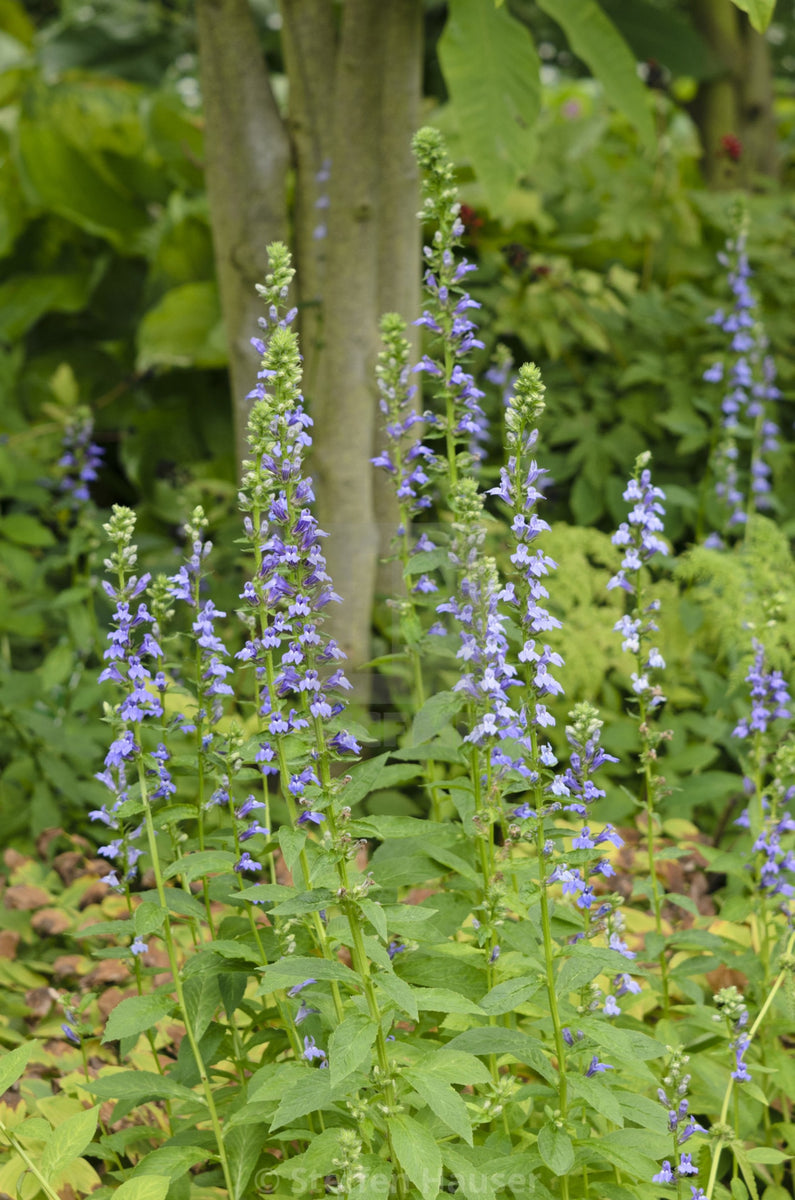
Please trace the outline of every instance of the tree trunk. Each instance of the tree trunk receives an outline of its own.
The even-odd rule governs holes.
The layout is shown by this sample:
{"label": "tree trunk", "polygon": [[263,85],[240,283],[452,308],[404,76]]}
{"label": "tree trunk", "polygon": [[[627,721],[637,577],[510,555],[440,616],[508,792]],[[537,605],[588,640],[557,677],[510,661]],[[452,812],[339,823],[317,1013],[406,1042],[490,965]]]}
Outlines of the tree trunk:
{"label": "tree trunk", "polygon": [[[326,269],[323,299],[323,349],[314,404],[318,509],[321,523],[331,536],[325,547],[330,572],[344,603],[330,614],[332,631],[347,654],[353,674],[370,656],[370,634],[378,544],[373,502],[373,470],[370,464],[375,431],[374,369],[378,346],[378,244],[381,84],[381,36],[384,25],[380,0],[345,0],[336,68],[332,129]],[[366,699],[367,680],[364,676],[352,679],[361,699]]]}
{"label": "tree trunk", "polygon": [[197,0],[199,59],[205,126],[205,170],[219,289],[229,348],[229,365],[236,451],[239,464],[247,453],[245,432],[250,406],[245,397],[255,383],[258,358],[249,341],[257,332],[257,318],[262,315],[262,304],[253,286],[266,274],[265,248],[271,241],[287,239],[286,176],[289,163],[289,142],[272,93],[248,0]]}
{"label": "tree trunk", "polygon": [[[378,313],[398,312],[410,323],[420,315],[421,228],[417,215],[420,206],[419,174],[411,146],[412,137],[421,124],[420,105],[422,90],[423,0],[391,0],[384,14],[380,149],[380,217],[378,259]],[[379,565],[376,590],[382,595],[394,595],[403,586],[394,562],[383,561],[390,556],[398,521],[398,508],[393,484],[384,471],[377,471],[374,478],[374,504],[379,536]],[[414,361],[418,360],[419,330],[410,324],[407,335],[412,343]],[[374,456],[383,448],[384,438],[379,414],[373,451]]]}
{"label": "tree trunk", "polygon": [[692,0],[691,10],[694,24],[713,50],[722,67],[718,75],[702,82],[693,105],[693,115],[699,129],[704,153],[703,172],[709,185],[717,188],[748,187],[758,174],[775,175],[778,167],[775,124],[773,112],[773,84],[772,65],[768,43],[752,27],[747,17],[728,0]]}

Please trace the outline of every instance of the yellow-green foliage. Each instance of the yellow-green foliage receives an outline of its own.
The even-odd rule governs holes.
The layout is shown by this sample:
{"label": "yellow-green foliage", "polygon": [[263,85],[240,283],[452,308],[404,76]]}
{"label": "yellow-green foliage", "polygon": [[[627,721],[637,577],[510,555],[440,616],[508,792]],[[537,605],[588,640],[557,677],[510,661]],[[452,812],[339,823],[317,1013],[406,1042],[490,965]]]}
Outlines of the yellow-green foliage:
{"label": "yellow-green foliage", "polygon": [[689,596],[702,611],[702,623],[694,635],[700,644],[730,667],[732,683],[738,683],[745,673],[754,637],[764,644],[767,664],[788,673],[792,663],[795,644],[795,566],[787,536],[772,521],[755,515],[749,522],[744,540],[728,551],[709,550],[701,546],[692,547],[677,563],[677,578],[690,589]]}

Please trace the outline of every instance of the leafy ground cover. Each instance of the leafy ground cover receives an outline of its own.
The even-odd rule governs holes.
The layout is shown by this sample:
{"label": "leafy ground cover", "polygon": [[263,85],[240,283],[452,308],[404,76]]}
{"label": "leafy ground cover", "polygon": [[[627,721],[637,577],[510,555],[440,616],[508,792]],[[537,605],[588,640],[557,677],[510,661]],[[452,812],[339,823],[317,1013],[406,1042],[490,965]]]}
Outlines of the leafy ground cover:
{"label": "leafy ground cover", "polygon": [[[749,269],[745,220],[737,214],[721,261],[730,281],[696,380],[713,407],[698,542],[672,556],[666,532],[668,498],[647,450],[624,465],[612,534],[544,519],[546,393],[537,367],[498,365],[507,400],[489,406],[470,369],[480,339],[461,246],[469,234],[440,134],[423,129],[415,144],[424,173],[426,414],[417,414],[404,322],[386,317],[378,373],[388,445],[375,464],[394,481],[400,513],[395,562],[399,586],[376,665],[390,694],[379,722],[356,718],[341,653],[323,626],[333,593],[304,463],[312,439],[288,294],[292,268],[284,246],[271,246],[246,468],[240,490],[242,539],[214,549],[204,507],[191,506],[176,557],[118,504],[101,531],[90,494],[102,457],[68,374],[59,377],[49,433],[15,469],[14,504],[0,527],[20,587],[10,590],[16,692],[4,693],[8,736],[23,748],[4,777],[24,830],[32,803],[37,842],[6,850],[0,926],[0,975],[4,981],[0,1191],[25,1198],[119,1194],[119,1200],[276,1195],[592,1197],[779,1200],[791,1193],[795,1083],[791,1053],[794,757],[791,736],[792,562],[776,488],[779,393]],[[59,462],[56,483],[45,487],[35,453]],[[93,827],[59,822],[58,813],[89,811]]]}

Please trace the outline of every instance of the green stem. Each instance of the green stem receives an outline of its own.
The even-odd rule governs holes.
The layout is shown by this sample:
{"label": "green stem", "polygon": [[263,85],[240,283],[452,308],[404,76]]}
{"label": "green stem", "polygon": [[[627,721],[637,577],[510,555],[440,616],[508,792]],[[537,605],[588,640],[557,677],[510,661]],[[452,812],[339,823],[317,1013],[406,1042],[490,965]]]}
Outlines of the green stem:
{"label": "green stem", "polygon": [[138,755],[138,774],[149,848],[159,901],[163,912],[163,934],[178,1005],[199,1075],[216,1141],[218,1155],[229,1196],[233,1196],[235,1192],[219,1119],[209,1078],[187,1010],[179,965],[166,902],[165,887],[158,854],[152,813],[148,793],[142,756]]}
{"label": "green stem", "polygon": [[[788,964],[779,972],[768,993],[765,1001],[748,1033],[749,1047],[764,1019],[787,975],[791,969]],[[713,1155],[708,1183],[706,1189],[706,1200],[711,1200],[717,1176],[719,1162],[723,1146],[718,1142]],[[730,1077],[725,1093],[718,1125],[725,1126],[727,1122],[727,1117],[734,1084],[734,1078]],[[783,957],[787,958],[792,954],[795,947],[795,931],[792,931]]]}

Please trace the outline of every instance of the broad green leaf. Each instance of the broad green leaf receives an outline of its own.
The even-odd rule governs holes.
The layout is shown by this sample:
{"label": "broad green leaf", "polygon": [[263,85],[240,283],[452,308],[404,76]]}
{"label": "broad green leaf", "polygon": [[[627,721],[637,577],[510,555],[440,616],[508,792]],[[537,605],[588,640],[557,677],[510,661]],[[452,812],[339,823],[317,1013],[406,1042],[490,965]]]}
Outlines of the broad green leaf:
{"label": "broad green leaf", "polygon": [[[23,336],[41,317],[51,312],[78,312],[87,306],[95,283],[99,276],[99,269],[87,270],[65,274],[14,275],[0,285],[0,337],[4,340],[14,342]],[[22,540],[20,544],[33,545],[50,545],[53,541],[41,542]]]}
{"label": "broad green leaf", "polygon": [[635,127],[644,145],[649,149],[655,145],[655,130],[647,92],[638,76],[635,58],[624,39],[595,0],[538,0],[539,7],[563,29],[573,53],[583,61],[602,85],[607,99],[620,110]]}
{"label": "broad green leaf", "polygon": [[359,976],[341,962],[312,957],[287,956],[268,966],[262,973],[263,982],[259,993],[273,991],[312,978],[319,980],[336,980],[354,987],[359,985]]}
{"label": "broad green leaf", "polygon": [[443,729],[459,714],[464,706],[465,698],[462,692],[441,691],[428,699],[413,719],[411,731],[410,744],[415,746],[428,741],[435,736]]}
{"label": "broad green leaf", "polygon": [[224,1145],[227,1153],[232,1185],[232,1200],[241,1200],[248,1195],[247,1188],[260,1154],[265,1137],[267,1126],[260,1124],[240,1125],[224,1132]]}
{"label": "broad green leaf", "polygon": [[558,1177],[565,1175],[569,1172],[574,1164],[574,1150],[571,1140],[564,1130],[557,1128],[554,1124],[546,1123],[541,1128],[538,1135],[538,1150],[545,1165]]}
{"label": "broad green leaf", "polygon": [[143,371],[155,366],[203,367],[208,368],[225,366],[228,358],[225,333],[217,288],[214,282],[204,281],[183,284],[168,291],[144,316],[138,328],[136,369]]}
{"label": "broad green leaf", "polygon": [[456,1083],[468,1085],[480,1083],[485,1084],[490,1082],[491,1076],[487,1067],[475,1055],[444,1047],[424,1057],[417,1065],[427,1074],[432,1074],[449,1083]]}
{"label": "broad green leaf", "polygon": [[288,1125],[295,1120],[315,1111],[319,1111],[328,1106],[342,1089],[332,1089],[329,1070],[307,1067],[302,1076],[286,1090],[274,1115],[271,1125],[272,1131]]}
{"label": "broad green leaf", "polygon": [[475,1054],[508,1054],[517,1061],[525,1063],[550,1083],[557,1083],[557,1076],[548,1059],[541,1042],[536,1039],[517,1030],[502,1029],[497,1027],[484,1027],[467,1030],[457,1036],[448,1044],[452,1049],[465,1051]]}
{"label": "broad green leaf", "polygon": [[96,1130],[100,1106],[77,1113],[63,1121],[53,1129],[45,1147],[41,1162],[41,1171],[49,1181],[61,1170],[75,1159],[80,1157],[90,1145]]}
{"label": "broad green leaf", "polygon": [[236,860],[235,855],[230,851],[214,850],[196,852],[182,857],[169,865],[164,874],[165,880],[178,876],[184,879],[186,883],[191,883],[209,873],[221,872],[225,873],[230,871]]}
{"label": "broad green leaf", "polygon": [[419,1012],[414,990],[406,981],[394,974],[384,970],[377,975],[377,983],[403,1012],[416,1022]]}
{"label": "broad green leaf", "polygon": [[23,116],[18,125],[18,146],[23,177],[26,185],[43,205],[87,231],[107,239],[123,251],[129,247],[131,239],[147,225],[148,221],[145,205],[130,198],[129,191],[114,181],[108,171],[99,169],[81,149],[66,137],[57,123],[47,120],[33,120]]}
{"label": "broad green leaf", "polygon": [[221,1003],[219,976],[212,971],[195,973],[185,979],[183,985],[186,1015],[196,1038],[201,1038],[213,1019]]}
{"label": "broad green leaf", "polygon": [[363,1154],[359,1161],[359,1169],[363,1177],[355,1186],[355,1190],[350,1193],[351,1200],[388,1200],[395,1192],[391,1167],[385,1160],[374,1154]]}
{"label": "broad green leaf", "polygon": [[162,908],[158,903],[151,901],[144,901],[135,910],[133,917],[133,925],[135,933],[143,938],[158,932],[162,929],[167,913],[166,909]]}
{"label": "broad green leaf", "polygon": [[334,895],[328,888],[317,888],[306,892],[294,895],[276,905],[272,911],[274,915],[283,918],[302,915],[324,909],[334,902]]}
{"label": "broad green leaf", "polygon": [[623,1127],[624,1121],[622,1110],[617,1098],[609,1086],[599,1082],[594,1076],[590,1078],[583,1074],[569,1074],[569,1084],[572,1094],[586,1100],[594,1111],[601,1114],[614,1124]]}
{"label": "broad green leaf", "polygon": [[464,149],[484,190],[490,207],[498,211],[520,176],[529,170],[535,151],[534,128],[540,108],[539,60],[530,32],[504,9],[482,0],[452,0],[446,25],[438,46],[438,53]]}
{"label": "broad green leaf", "polygon": [[4,1094],[23,1074],[36,1043],[28,1042],[10,1051],[6,1051],[0,1059],[0,1095]]}
{"label": "broad green leaf", "polygon": [[515,1011],[518,1005],[524,1003],[534,995],[544,986],[544,980],[515,978],[496,985],[479,1002],[481,1009],[491,1015],[498,1015]]}
{"label": "broad green leaf", "polygon": [[398,1162],[425,1200],[436,1200],[441,1183],[442,1163],[440,1151],[434,1139],[421,1123],[406,1115],[400,1114],[386,1118],[391,1139]]}
{"label": "broad green leaf", "polygon": [[759,1195],[753,1170],[753,1166],[744,1147],[738,1141],[734,1141],[731,1146],[736,1162],[739,1167],[744,1181],[752,1200],[759,1200]]}
{"label": "broad green leaf", "polygon": [[114,1200],[165,1200],[171,1181],[170,1177],[166,1175],[140,1175],[131,1178],[122,1183],[120,1187],[113,1192]]}
{"label": "broad green leaf", "polygon": [[51,530],[31,515],[19,513],[14,513],[0,519],[0,536],[20,545],[43,547],[53,546],[56,540]]}
{"label": "broad green leaf", "polygon": [[792,1156],[772,1147],[761,1146],[749,1149],[746,1153],[749,1161],[753,1163],[776,1164],[789,1160]]}
{"label": "broad green leaf", "polygon": [[[659,7],[649,0],[634,0],[630,6],[623,0],[599,0],[601,6],[628,42],[639,62],[653,59],[669,70],[673,76],[687,76],[698,81],[716,75],[720,68],[714,52],[683,13]],[[675,485],[665,490],[669,504]],[[639,364],[633,364],[626,373],[631,379],[633,368]],[[657,381],[663,382],[662,366]]]}
{"label": "broad green leaf", "polygon": [[[335,1159],[339,1161],[341,1128],[336,1127],[323,1130],[312,1138],[307,1148],[303,1153],[295,1155],[273,1168],[273,1174],[293,1180],[297,1191],[297,1185],[303,1185],[303,1189],[309,1190],[306,1185],[315,1180],[322,1180],[324,1176],[334,1173]],[[358,1186],[355,1193],[358,1200],[359,1192]]]}
{"label": "broad green leaf", "polygon": [[280,847],[288,870],[293,871],[299,862],[307,840],[307,834],[304,828],[294,828],[286,824],[280,828],[277,835]]}
{"label": "broad green leaf", "polygon": [[471,1013],[482,1015],[484,1011],[478,1004],[457,992],[450,989],[440,988],[429,988],[415,987],[414,992],[415,1000],[420,1011],[467,1014]]}
{"label": "broad green leaf", "polygon": [[103,1043],[140,1034],[150,1029],[161,1019],[171,1013],[175,1004],[167,994],[152,994],[132,997],[123,1000],[113,1009],[108,1019],[102,1039]]}
{"label": "broad green leaf", "polygon": [[[732,1200],[748,1200],[749,1194],[747,1189],[740,1179],[736,1178],[731,1181],[730,1188]],[[766,1189],[764,1200],[770,1200]]]}
{"label": "broad green leaf", "polygon": [[332,1088],[337,1087],[345,1078],[362,1065],[369,1056],[370,1049],[376,1039],[378,1027],[372,1019],[357,1013],[346,1017],[330,1036],[328,1046],[329,1069]]}
{"label": "broad green leaf", "polygon": [[447,1083],[424,1071],[421,1065],[405,1072],[405,1076],[436,1116],[455,1133],[472,1146],[472,1127],[466,1105],[461,1096]]}
{"label": "broad green leaf", "polygon": [[754,29],[760,34],[764,34],[772,19],[776,4],[776,0],[733,0],[734,5],[747,14]]}
{"label": "broad green leaf", "polygon": [[472,1161],[450,1145],[444,1144],[442,1150],[444,1161],[446,1165],[456,1178],[460,1192],[467,1200],[496,1200],[495,1194],[488,1177],[488,1172],[473,1165]]}
{"label": "broad green leaf", "polygon": [[386,942],[388,938],[388,930],[386,914],[382,905],[376,901],[372,900],[360,900],[359,907],[365,917],[369,920],[376,932],[382,941]]}
{"label": "broad green leaf", "polygon": [[206,1148],[190,1146],[164,1146],[151,1151],[136,1165],[133,1177],[146,1176],[167,1176],[172,1180],[180,1178],[188,1173],[191,1167],[206,1160],[208,1155]]}

